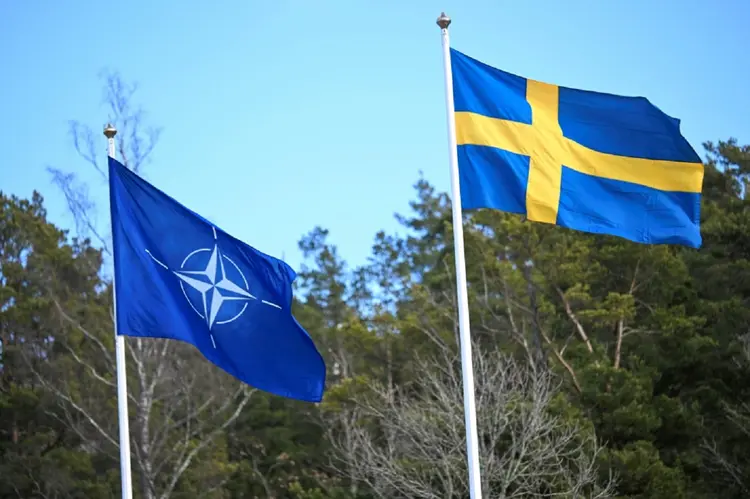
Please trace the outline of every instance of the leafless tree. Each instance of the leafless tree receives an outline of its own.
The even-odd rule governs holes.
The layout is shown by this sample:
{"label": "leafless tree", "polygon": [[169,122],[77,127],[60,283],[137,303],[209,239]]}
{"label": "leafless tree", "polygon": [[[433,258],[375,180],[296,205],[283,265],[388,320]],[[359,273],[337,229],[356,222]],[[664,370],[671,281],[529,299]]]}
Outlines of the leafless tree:
{"label": "leafless tree", "polygon": [[[340,469],[354,480],[367,484],[381,498],[452,498],[467,497],[468,491],[462,387],[460,365],[456,357],[447,355],[429,360],[418,360],[416,369],[421,375],[417,383],[393,391],[377,385],[352,397],[350,405],[338,412],[338,423],[330,432]],[[558,392],[558,384],[553,375],[518,362],[496,350],[486,350],[475,344],[475,375],[483,490],[485,497],[500,498],[560,497],[573,498],[603,498],[612,496],[613,479],[600,483],[596,460],[601,448],[591,430],[554,414],[551,406]]]}
{"label": "leafless tree", "polygon": [[[137,173],[147,164],[161,133],[161,128],[148,127],[144,125],[145,112],[133,103],[133,96],[137,89],[137,85],[125,83],[118,73],[104,73],[104,101],[109,108],[109,121],[115,125],[118,131],[116,143],[118,156],[123,164]],[[101,222],[98,218],[97,204],[90,195],[87,183],[79,181],[79,176],[75,172],[53,167],[48,167],[54,182],[62,191],[68,204],[69,210],[75,221],[78,236],[90,238],[108,254],[110,237],[100,230]],[[78,121],[72,120],[69,124],[69,131],[75,148],[79,155],[96,174],[100,181],[107,181],[106,154],[106,144],[101,133]]]}
{"label": "leafless tree", "polygon": [[[198,464],[200,453],[209,451],[225,429],[236,420],[254,392],[222,372],[201,357],[194,348],[177,342],[151,339],[126,339],[128,370],[128,395],[131,413],[132,455],[140,483],[141,496],[145,499],[168,499],[175,491],[187,471]],[[60,356],[43,369],[35,369],[38,379],[60,402],[64,422],[85,441],[91,450],[109,454],[113,460],[119,460],[113,321],[112,314],[100,314],[112,303],[106,290],[98,297],[77,296],[73,293],[59,293],[61,276],[50,276],[57,282],[49,290],[56,307],[55,344]],[[117,142],[118,158],[130,169],[138,171],[146,164],[159,136],[159,129],[144,128],[142,110],[133,104],[134,86],[126,85],[117,74],[108,74],[105,81],[105,100],[110,110],[109,120],[118,128]],[[108,255],[110,250],[108,225],[97,218],[96,204],[90,196],[86,182],[79,182],[76,173],[50,168],[54,182],[61,188],[76,223],[78,236],[90,239]],[[70,128],[76,150],[100,178],[107,180],[107,169],[101,166],[106,148],[105,138],[80,122],[71,122]],[[217,489],[226,476],[206,476],[204,497],[209,497],[212,483]]]}
{"label": "leafless tree", "polygon": [[[708,458],[705,465],[706,470],[713,479],[729,484],[746,495],[750,495],[750,485],[749,462],[745,459],[745,463],[740,463],[726,452],[715,439],[705,437],[702,447]],[[724,404],[724,410],[729,424],[746,437],[750,437],[750,402],[742,402],[736,405]],[[739,338],[740,346],[740,355],[736,358],[737,367],[744,369],[750,368],[750,332]]]}

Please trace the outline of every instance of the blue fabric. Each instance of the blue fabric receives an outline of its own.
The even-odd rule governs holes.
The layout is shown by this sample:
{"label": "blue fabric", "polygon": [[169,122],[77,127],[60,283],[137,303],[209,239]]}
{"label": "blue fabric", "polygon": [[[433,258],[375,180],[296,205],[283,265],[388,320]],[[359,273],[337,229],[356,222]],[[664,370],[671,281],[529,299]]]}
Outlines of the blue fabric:
{"label": "blue fabric", "polygon": [[701,159],[681,134],[679,120],[667,115],[643,97],[630,97],[559,87],[559,123],[565,137],[595,150],[619,156],[701,163]]}
{"label": "blue fabric", "polygon": [[[462,206],[468,210],[487,208],[528,215],[526,201],[529,190],[539,194],[529,183],[532,155],[545,160],[539,162],[549,177],[559,174],[561,182],[556,224],[573,229],[594,233],[615,235],[646,244],[679,244],[700,248],[700,206],[703,171],[701,159],[680,132],[680,120],[669,116],[642,97],[628,97],[554,86],[558,93],[556,105],[539,104],[550,108],[533,110],[526,95],[531,87],[527,79],[492,67],[451,48],[451,57],[455,113],[463,118],[457,125],[459,174]],[[526,146],[525,138],[534,135],[534,112],[548,112],[547,116],[556,116],[561,132],[559,137],[545,136]],[[559,154],[561,159],[556,172],[549,171],[550,157],[556,159],[559,151],[565,152],[571,143],[577,147],[576,155]],[[627,161],[628,179],[613,178],[618,170],[611,158]],[[507,127],[491,128],[497,122],[511,123],[524,140],[510,140]],[[571,157],[584,164],[575,165],[563,164]],[[498,130],[497,134],[487,141],[487,130]],[[476,114],[479,118],[465,119]],[[590,151],[578,154],[584,148]]]}
{"label": "blue fabric", "polygon": [[512,213],[525,214],[526,210],[526,188],[528,180],[529,166],[529,157],[495,148],[470,145],[458,147],[459,177],[463,209],[470,210],[484,208],[489,208]]}
{"label": "blue fabric", "polygon": [[454,49],[450,49],[453,79],[454,105],[455,112],[473,112],[485,116],[529,124],[533,121],[531,108],[526,99],[527,79],[493,68]]}
{"label": "blue fabric", "polygon": [[[700,218],[700,194],[683,192],[663,192],[641,185],[591,176],[563,167],[560,203],[556,225],[591,233],[614,235],[647,244],[678,244],[698,248],[701,244],[700,228],[691,222]],[[581,203],[580,199],[596,199],[597,203]]]}
{"label": "blue fabric", "polygon": [[326,371],[324,362],[307,332],[298,324],[291,312],[295,272],[284,262],[264,254],[224,232],[136,175],[111,157],[109,161],[110,203],[113,233],[118,333],[122,335],[180,340],[195,346],[208,360],[245,383],[274,394],[305,401],[319,402],[323,395]]}
{"label": "blue fabric", "polygon": [[[561,87],[559,89],[559,121],[564,136],[596,151],[622,156],[700,163],[701,159],[680,132],[680,121],[667,115],[643,97],[632,97]],[[454,101],[455,112],[471,112],[490,117],[528,124],[532,124],[532,110],[526,99],[527,79],[493,67],[451,48]]]}

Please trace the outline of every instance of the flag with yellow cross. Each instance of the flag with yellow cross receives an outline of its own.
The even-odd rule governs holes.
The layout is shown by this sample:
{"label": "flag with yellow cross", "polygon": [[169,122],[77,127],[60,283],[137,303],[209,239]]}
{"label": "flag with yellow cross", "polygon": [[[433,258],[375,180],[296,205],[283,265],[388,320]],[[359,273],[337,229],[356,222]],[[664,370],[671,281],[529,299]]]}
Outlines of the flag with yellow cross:
{"label": "flag with yellow cross", "polygon": [[643,97],[628,97],[563,87],[520,77],[497,69],[451,49],[455,120],[462,205],[464,209],[488,208],[526,215],[529,220],[557,225],[591,233],[608,234],[647,244],[679,244],[700,247],[700,199],[704,168],[699,157],[681,133],[679,120],[667,115]]}

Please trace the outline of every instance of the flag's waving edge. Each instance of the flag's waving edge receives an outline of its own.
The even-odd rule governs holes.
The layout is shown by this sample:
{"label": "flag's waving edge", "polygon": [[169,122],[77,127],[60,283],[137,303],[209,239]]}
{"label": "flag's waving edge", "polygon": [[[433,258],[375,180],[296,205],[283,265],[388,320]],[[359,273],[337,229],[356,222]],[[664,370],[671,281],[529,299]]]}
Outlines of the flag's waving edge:
{"label": "flag's waving edge", "polygon": [[680,133],[679,121],[665,114],[644,98],[626,97],[561,87],[524,78],[491,67],[452,49],[453,85],[462,200],[466,209],[491,208],[527,215],[530,220],[555,224],[588,232],[616,235],[642,243],[674,243],[700,247],[700,196],[703,178],[702,161]]}
{"label": "flag's waving edge", "polygon": [[145,181],[110,157],[109,171],[117,302],[118,334],[131,336],[176,339],[192,344],[209,360],[230,374],[254,387],[283,396],[318,403],[323,395],[326,372],[324,361],[307,332],[301,327],[292,314],[294,270],[284,262],[263,253],[231,236]]}

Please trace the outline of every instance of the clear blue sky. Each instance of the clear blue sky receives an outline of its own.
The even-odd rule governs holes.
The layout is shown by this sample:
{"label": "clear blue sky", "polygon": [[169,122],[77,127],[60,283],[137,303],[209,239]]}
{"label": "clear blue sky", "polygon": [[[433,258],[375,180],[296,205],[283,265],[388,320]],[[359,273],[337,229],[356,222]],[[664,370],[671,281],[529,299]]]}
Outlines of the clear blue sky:
{"label": "clear blue sky", "polygon": [[44,168],[49,165],[80,173],[102,205],[102,220],[106,222],[106,187],[76,155],[68,134],[68,119],[79,119],[99,132],[108,115],[101,101],[100,71],[106,67],[141,85],[137,95],[151,123],[165,129],[144,176],[158,187],[244,241],[299,268],[298,238],[317,224],[329,228],[344,257],[355,265],[364,262],[377,229],[397,230],[393,212],[406,212],[420,169],[439,189],[449,189],[440,35],[435,19],[443,9],[452,17],[452,46],[489,64],[526,77],[572,87],[647,97],[665,112],[682,120],[682,132],[702,155],[702,141],[735,138],[750,143],[750,68],[748,62],[750,3],[746,0],[630,0],[626,1],[556,0],[493,1],[351,0],[307,2],[300,0],[145,1],[113,2],[100,1],[2,0],[0,4],[0,190],[27,198],[35,188],[46,197],[51,220],[65,227],[73,225],[62,197]]}

